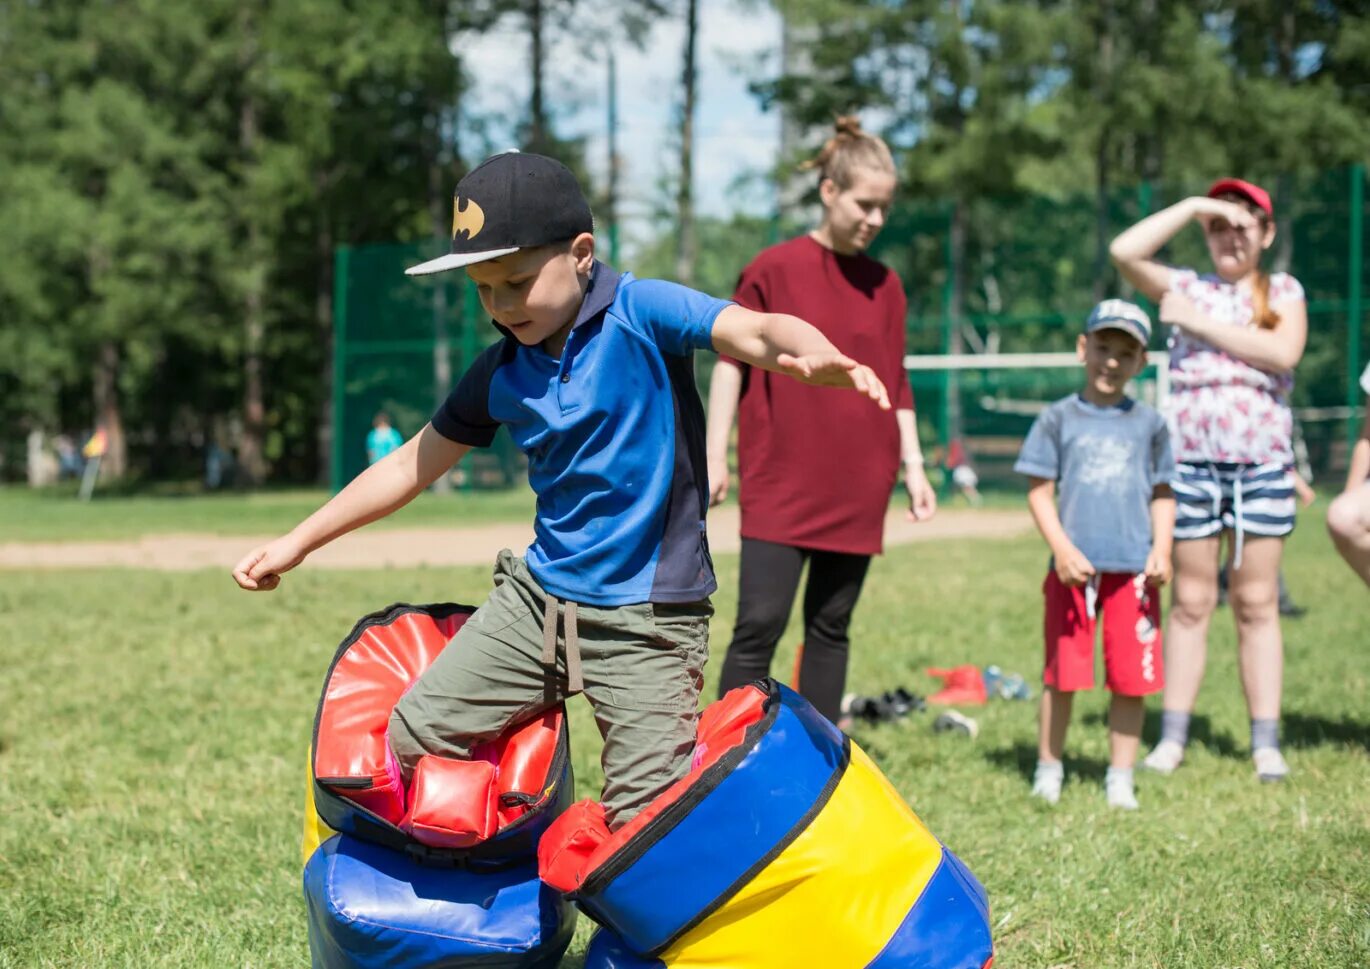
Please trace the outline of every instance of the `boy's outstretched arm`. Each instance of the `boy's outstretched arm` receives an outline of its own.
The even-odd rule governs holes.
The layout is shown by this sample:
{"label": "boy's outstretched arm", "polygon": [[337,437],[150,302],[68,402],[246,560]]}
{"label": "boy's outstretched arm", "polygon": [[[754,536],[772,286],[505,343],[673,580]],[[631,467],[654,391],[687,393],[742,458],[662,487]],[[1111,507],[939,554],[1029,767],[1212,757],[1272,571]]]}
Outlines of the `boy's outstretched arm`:
{"label": "boy's outstretched arm", "polygon": [[759,313],[732,304],[720,312],[713,325],[712,340],[716,351],[760,368],[789,375],[805,383],[820,386],[849,387],[869,397],[886,411],[891,407],[888,393],[883,383],[870,368],[844,355],[816,328],[799,318],[784,314]]}
{"label": "boy's outstretched arm", "polygon": [[233,577],[241,588],[252,591],[271,591],[279,585],[282,574],[300,564],[308,554],[344,534],[387,515],[404,506],[456,463],[470,450],[469,446],[452,441],[438,434],[429,423],[417,434],[394,452],[369,467],[336,495],[287,534],[248,553],[234,568]]}

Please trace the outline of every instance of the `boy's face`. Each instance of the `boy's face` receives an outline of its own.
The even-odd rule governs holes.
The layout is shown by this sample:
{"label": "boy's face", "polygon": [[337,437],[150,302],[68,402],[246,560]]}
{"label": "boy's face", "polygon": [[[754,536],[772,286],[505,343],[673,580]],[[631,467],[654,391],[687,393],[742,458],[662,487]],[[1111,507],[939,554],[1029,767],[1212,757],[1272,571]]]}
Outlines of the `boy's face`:
{"label": "boy's face", "polygon": [[483,308],[497,323],[506,328],[524,345],[535,346],[551,339],[559,346],[579,310],[594,258],[594,240],[591,234],[583,233],[567,244],[557,244],[520,251],[501,258],[467,266],[467,274],[476,285]]}
{"label": "boy's face", "polygon": [[1090,396],[1105,400],[1116,400],[1123,395],[1127,382],[1140,373],[1146,362],[1144,347],[1135,337],[1116,329],[1102,329],[1079,336],[1077,352],[1086,369],[1086,381]]}

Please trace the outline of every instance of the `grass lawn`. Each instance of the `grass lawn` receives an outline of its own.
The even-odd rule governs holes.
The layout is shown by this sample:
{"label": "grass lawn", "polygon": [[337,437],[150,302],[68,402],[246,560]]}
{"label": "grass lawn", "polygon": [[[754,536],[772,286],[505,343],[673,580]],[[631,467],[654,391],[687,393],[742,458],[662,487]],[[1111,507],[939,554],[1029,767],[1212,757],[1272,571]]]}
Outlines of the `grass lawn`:
{"label": "grass lawn", "polygon": [[[275,967],[308,965],[298,852],[304,752],[325,663],[356,617],[394,601],[482,600],[488,569],[312,572],[305,568],[273,595],[247,596],[219,573],[76,572],[0,575],[0,967]],[[1140,777],[1140,814],[1107,811],[1100,786],[1106,761],[1105,695],[1082,697],[1068,747],[1068,784],[1055,810],[1028,800],[1028,775],[1035,758],[1035,704],[998,703],[978,711],[978,739],[931,733],[929,713],[858,733],[858,739],[933,830],[964,858],[989,890],[1001,967],[1354,967],[1370,965],[1370,689],[1365,648],[1370,639],[1370,597],[1334,556],[1314,512],[1290,541],[1288,579],[1309,616],[1287,624],[1286,750],[1295,775],[1282,786],[1260,786],[1250,767],[1229,614],[1218,614],[1190,760],[1172,779]],[[1046,555],[1036,540],[931,543],[898,549],[875,564],[854,627],[853,690],[871,692],[901,684],[927,694],[926,665],[994,662],[1035,679],[1040,663],[1038,587]],[[572,705],[577,782],[585,796],[599,789],[597,737],[583,702]],[[732,625],[737,559],[724,557],[714,634],[715,673]],[[583,918],[568,965],[578,965],[590,931]],[[792,629],[775,669],[788,671],[796,632]],[[265,512],[253,530],[272,530]]]}
{"label": "grass lawn", "polygon": [[[330,493],[322,489],[265,490],[259,492],[108,494],[97,493],[91,502],[81,503],[72,487],[32,490],[18,486],[0,487],[0,541],[80,541],[126,539],[148,534],[186,532],[232,535],[282,535],[327,500]],[[371,528],[458,527],[493,522],[532,521],[534,498],[530,489],[520,488],[504,491],[455,491],[445,495],[426,493],[394,515],[375,524]]]}

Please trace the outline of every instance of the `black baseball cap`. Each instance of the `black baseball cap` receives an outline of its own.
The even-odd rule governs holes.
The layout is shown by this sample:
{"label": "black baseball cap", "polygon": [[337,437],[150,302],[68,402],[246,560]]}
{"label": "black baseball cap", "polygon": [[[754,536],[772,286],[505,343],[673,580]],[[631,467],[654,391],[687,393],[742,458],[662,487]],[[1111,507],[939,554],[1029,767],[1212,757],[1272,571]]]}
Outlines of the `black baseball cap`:
{"label": "black baseball cap", "polygon": [[490,157],[460,180],[455,191],[451,253],[406,269],[408,275],[431,274],[505,256],[520,250],[568,240],[581,233],[594,231],[590,208],[573,173],[560,162],[542,155],[510,151]]}

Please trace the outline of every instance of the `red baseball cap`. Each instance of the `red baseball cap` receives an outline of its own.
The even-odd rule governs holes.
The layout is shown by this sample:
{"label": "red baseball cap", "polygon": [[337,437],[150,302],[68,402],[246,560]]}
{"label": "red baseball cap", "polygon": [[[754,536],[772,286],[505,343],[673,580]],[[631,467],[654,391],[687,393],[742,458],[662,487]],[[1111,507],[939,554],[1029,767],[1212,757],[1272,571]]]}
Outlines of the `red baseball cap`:
{"label": "red baseball cap", "polygon": [[1269,216],[1273,217],[1273,207],[1268,193],[1258,186],[1244,180],[1232,178],[1226,178],[1214,182],[1207,192],[1207,197],[1214,197],[1226,193],[1233,193],[1241,195],[1249,200],[1261,209]]}

